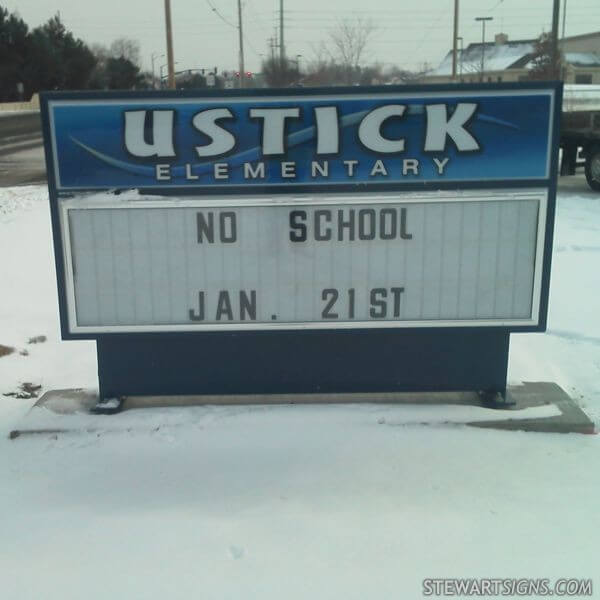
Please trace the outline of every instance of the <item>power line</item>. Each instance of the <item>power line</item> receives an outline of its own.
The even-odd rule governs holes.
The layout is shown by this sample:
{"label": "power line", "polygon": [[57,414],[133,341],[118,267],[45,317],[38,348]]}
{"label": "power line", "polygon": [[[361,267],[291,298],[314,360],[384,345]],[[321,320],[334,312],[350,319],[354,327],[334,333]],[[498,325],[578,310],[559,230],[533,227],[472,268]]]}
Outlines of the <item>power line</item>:
{"label": "power line", "polygon": [[233,23],[224,17],[219,11],[211,2],[210,0],[206,0],[206,2],[214,13],[225,23],[231,27],[238,30],[238,26]]}
{"label": "power line", "polygon": [[[415,49],[415,52],[419,50],[427,39],[431,32],[432,27],[429,27],[425,32],[425,34],[420,41]],[[444,11],[440,11],[440,13],[438,17],[432,24],[432,26],[436,25],[441,22],[442,18],[446,16]]]}
{"label": "power line", "polygon": [[253,2],[252,0],[247,0],[246,5],[250,7],[251,12],[253,13],[256,18],[254,21],[263,31],[264,33],[268,35],[268,31],[264,24],[262,18],[258,15],[262,13],[257,12]]}
{"label": "power line", "polygon": [[[219,10],[214,6],[210,0],[205,0],[208,5],[215,14],[226,24],[230,27],[237,30],[241,28],[239,26],[231,22],[219,12]],[[256,56],[260,57],[260,55],[248,38],[247,35],[242,32],[242,40],[247,43],[250,49]]]}
{"label": "power line", "polygon": [[262,56],[260,54],[253,45],[245,34],[244,35],[244,40],[247,44],[252,52],[259,58]]}

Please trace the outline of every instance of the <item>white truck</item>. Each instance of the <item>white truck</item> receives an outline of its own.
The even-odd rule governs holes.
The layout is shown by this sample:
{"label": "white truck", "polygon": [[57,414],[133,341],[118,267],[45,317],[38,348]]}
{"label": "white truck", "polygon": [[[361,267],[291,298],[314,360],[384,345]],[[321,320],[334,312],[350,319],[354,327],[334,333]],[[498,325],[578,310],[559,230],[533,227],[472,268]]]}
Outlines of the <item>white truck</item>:
{"label": "white truck", "polygon": [[586,179],[590,187],[596,191],[600,191],[600,85],[567,85],[564,88],[560,143],[562,151],[560,175],[573,175],[579,163],[579,159],[583,159]]}

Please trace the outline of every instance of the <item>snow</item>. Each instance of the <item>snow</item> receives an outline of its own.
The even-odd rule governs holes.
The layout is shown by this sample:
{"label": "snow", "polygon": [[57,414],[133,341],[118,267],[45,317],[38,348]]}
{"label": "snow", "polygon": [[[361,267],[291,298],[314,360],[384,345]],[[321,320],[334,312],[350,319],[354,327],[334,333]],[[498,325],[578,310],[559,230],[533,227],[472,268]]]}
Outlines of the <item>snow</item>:
{"label": "snow", "polygon": [[563,196],[559,194],[555,230],[548,330],[545,335],[523,334],[511,336],[509,378],[515,382],[526,378],[554,380],[577,399],[596,423],[600,423],[600,323],[597,294],[600,290],[600,271],[597,266],[600,255],[600,199],[598,195],[580,196],[575,195]]}
{"label": "snow", "polygon": [[[18,351],[0,361],[0,394],[13,391],[22,383],[32,381],[42,385],[44,390],[74,387],[97,387],[96,376],[95,343],[86,341],[75,344],[60,341],[60,332],[58,319],[58,306],[49,211],[46,188],[39,186],[0,188],[0,245],[2,293],[0,297],[0,344],[15,347]],[[38,335],[47,335],[47,342],[40,344],[27,344],[28,340]],[[27,357],[18,353],[27,351]]]}
{"label": "snow", "polygon": [[7,117],[13,117],[17,115],[22,115],[35,114],[41,111],[38,109],[13,109],[9,110],[3,107],[0,111],[0,118]]}
{"label": "snow", "polygon": [[[233,406],[129,411],[115,417],[94,417],[95,431],[8,439],[7,435],[35,402],[0,396],[0,597],[12,600],[204,599],[257,598],[268,600],[319,598],[353,600],[421,597],[424,577],[598,577],[596,533],[600,530],[600,437],[477,430],[457,423],[490,412],[462,406]],[[94,390],[97,384],[94,343],[60,341],[47,193],[42,187],[0,188],[0,343],[18,350],[0,360],[0,395],[26,382],[41,384],[43,390],[78,387]],[[597,313],[600,288],[600,196],[562,191],[558,199],[548,333],[512,335],[509,371],[510,382],[543,380],[559,382],[600,424],[600,320]],[[65,423],[64,419],[36,408],[29,418]],[[90,418],[81,414],[68,417],[86,428]],[[27,344],[29,338],[45,334],[45,343]]]}
{"label": "snow", "polygon": [[[502,71],[507,69],[516,62],[523,57],[534,52],[534,44],[531,42],[508,42],[504,44],[486,44],[484,48],[484,63],[486,72],[498,71]],[[479,73],[481,69],[481,60],[482,48],[481,44],[471,44],[458,54],[458,69],[462,68],[462,73]],[[450,51],[439,66],[429,74],[434,76],[450,75],[452,71],[452,51]]]}
{"label": "snow", "polygon": [[572,53],[568,52],[564,54],[565,59],[569,64],[581,66],[600,66],[600,53]]}
{"label": "snow", "polygon": [[[484,49],[484,61],[486,73],[506,70],[519,61],[527,56],[533,57],[535,50],[535,42],[521,41],[519,42],[509,42],[501,44],[486,43]],[[458,64],[457,69],[464,74],[481,72],[481,61],[482,47],[481,43],[475,43],[462,50],[458,50],[457,58]],[[600,62],[600,53],[565,53],[565,60],[570,64],[578,66],[598,66]],[[438,67],[427,75],[440,76],[452,75],[452,50],[444,58]],[[533,61],[531,60],[525,64],[521,64],[521,68],[532,69]]]}
{"label": "snow", "polygon": [[[108,418],[103,418],[83,411],[73,414],[59,414],[45,407],[33,407],[27,418],[27,427],[31,430],[55,431],[59,430],[109,433],[133,431],[154,431],[158,426],[162,430],[178,429],[187,425],[201,427],[206,419],[211,419],[218,415],[225,418],[231,411],[231,407],[199,406],[192,406],[187,408],[169,407],[156,408],[152,410],[138,409],[128,410]],[[506,412],[473,406],[448,405],[440,406],[403,405],[399,406],[382,405],[377,407],[356,405],[341,405],[333,409],[340,419],[352,418],[359,413],[368,414],[380,424],[405,427],[418,425],[425,422],[430,425],[459,424],[474,422],[501,420],[506,418]],[[522,419],[543,418],[562,415],[561,410],[552,404],[511,412],[510,419]],[[291,410],[298,412],[302,410],[288,405],[275,405],[269,413]],[[267,410],[267,406],[260,406],[255,410],[263,411]],[[309,414],[313,410],[307,407]]]}
{"label": "snow", "polygon": [[563,99],[563,112],[583,111],[590,110],[596,110],[600,111],[600,85],[568,84],[564,86]]}

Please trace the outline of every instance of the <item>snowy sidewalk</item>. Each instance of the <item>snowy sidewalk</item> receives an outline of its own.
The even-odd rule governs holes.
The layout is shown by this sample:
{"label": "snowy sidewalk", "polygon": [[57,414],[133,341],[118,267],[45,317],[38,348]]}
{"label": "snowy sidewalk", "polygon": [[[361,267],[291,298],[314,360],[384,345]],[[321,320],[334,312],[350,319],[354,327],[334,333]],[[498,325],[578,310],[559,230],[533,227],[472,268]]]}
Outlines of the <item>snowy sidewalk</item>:
{"label": "snowy sidewalk", "polygon": [[0,547],[2,597],[18,599],[190,599],[254,598],[269,599],[337,598],[351,600],[421,597],[421,580],[428,577],[594,577],[597,573],[598,500],[600,496],[598,436],[511,433],[456,427],[397,426],[381,422],[382,409],[347,410],[342,407],[284,407],[210,409],[192,423],[146,431],[0,441],[2,540]]}

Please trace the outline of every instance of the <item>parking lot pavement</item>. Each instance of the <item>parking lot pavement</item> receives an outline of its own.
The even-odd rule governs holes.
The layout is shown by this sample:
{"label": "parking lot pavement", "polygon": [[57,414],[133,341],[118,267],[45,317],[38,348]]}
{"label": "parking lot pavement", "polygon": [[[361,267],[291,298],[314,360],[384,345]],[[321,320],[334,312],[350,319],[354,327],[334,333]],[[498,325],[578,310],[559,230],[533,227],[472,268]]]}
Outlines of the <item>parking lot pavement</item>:
{"label": "parking lot pavement", "polygon": [[593,191],[588,185],[583,173],[572,176],[562,176],[558,178],[558,193],[564,192],[571,194],[575,193],[582,196],[587,196],[596,198],[600,201],[600,192]]}

